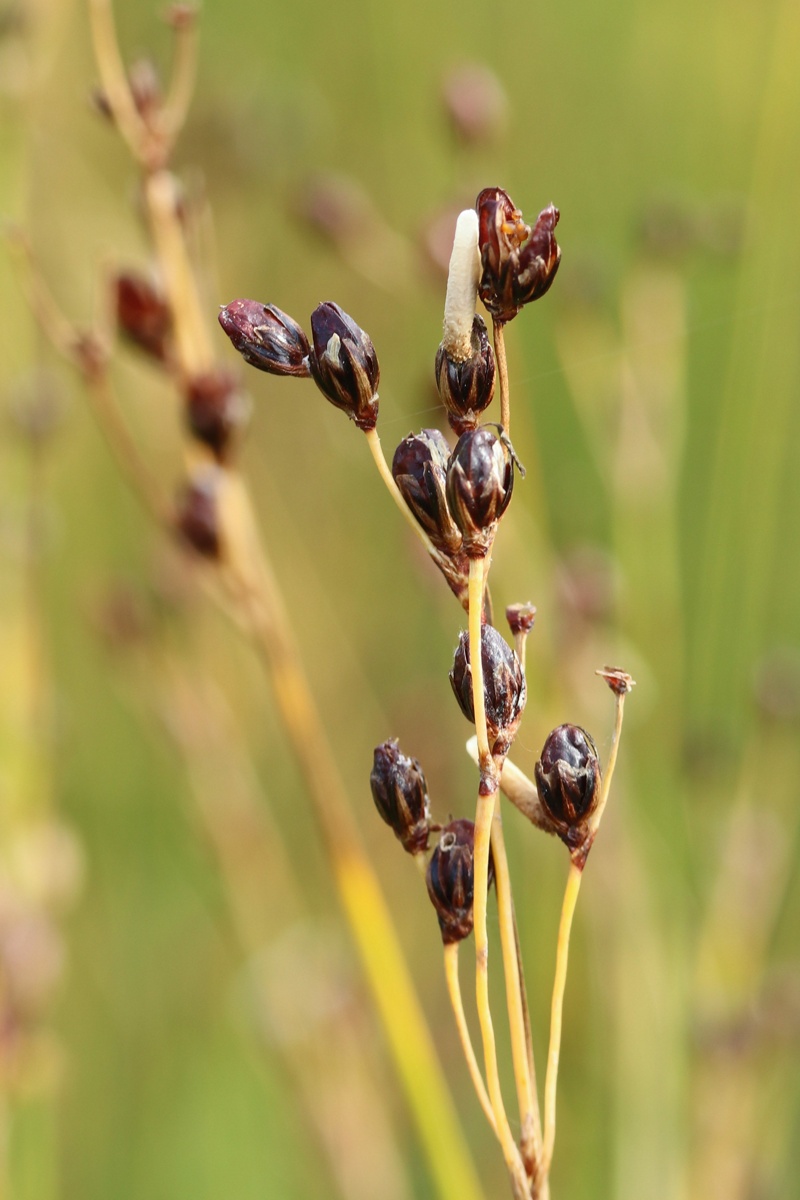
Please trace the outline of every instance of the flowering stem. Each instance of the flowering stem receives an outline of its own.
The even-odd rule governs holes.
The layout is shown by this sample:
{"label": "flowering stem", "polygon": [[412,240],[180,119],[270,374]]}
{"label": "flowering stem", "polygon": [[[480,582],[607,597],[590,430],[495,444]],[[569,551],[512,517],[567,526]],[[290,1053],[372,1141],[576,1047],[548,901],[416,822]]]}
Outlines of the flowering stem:
{"label": "flowering stem", "polygon": [[563,901],[558,937],[555,974],[551,1005],[550,1035],[544,1097],[544,1142],[542,1166],[542,1174],[547,1178],[552,1160],[555,1139],[556,1121],[556,1098],[562,1026],[563,1005],[566,982],[571,928],[584,868],[573,863],[570,868]]}
{"label": "flowering stem", "polygon": [[498,789],[497,773],[489,745],[486,721],[481,637],[485,558],[470,560],[469,589],[469,638],[472,691],[481,776],[475,822],[474,845],[474,926],[476,957],[476,1001],[482,1037],[488,1089],[496,1124],[496,1130],[515,1191],[523,1196],[529,1195],[524,1165],[512,1135],[505,1110],[500,1085],[495,1039],[489,1000],[487,907],[490,842]]}
{"label": "flowering stem", "polygon": [[511,1042],[512,1058],[521,1124],[521,1149],[524,1165],[529,1176],[534,1177],[541,1157],[542,1139],[539,1111],[522,995],[522,980],[519,961],[510,875],[505,847],[500,805],[497,803],[491,829],[491,848],[495,874],[500,934]]}
{"label": "flowering stem", "polygon": [[487,1119],[493,1131],[497,1134],[497,1128],[493,1110],[475,1054],[464,1011],[461,993],[458,967],[459,941],[444,945],[444,961],[447,986],[463,1051],[471,1077],[472,1083]]}
{"label": "flowering stem", "polygon": [[495,353],[500,389],[500,395],[501,413],[500,422],[506,434],[510,435],[510,398],[507,361],[504,337],[504,324],[493,318],[493,332]]}
{"label": "flowering stem", "polygon": [[608,761],[602,778],[600,794],[596,808],[590,819],[590,826],[593,836],[596,832],[603,814],[608,798],[611,784],[616,765],[620,737],[623,723],[625,692],[616,693],[615,721]]}

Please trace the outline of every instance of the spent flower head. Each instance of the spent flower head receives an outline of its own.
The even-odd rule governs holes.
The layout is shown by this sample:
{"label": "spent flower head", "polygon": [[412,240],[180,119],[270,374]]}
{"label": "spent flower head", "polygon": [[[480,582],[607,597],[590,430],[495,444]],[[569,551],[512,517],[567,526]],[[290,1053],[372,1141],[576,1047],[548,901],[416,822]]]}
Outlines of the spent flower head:
{"label": "spent flower head", "polygon": [[497,323],[505,323],[512,319],[524,305],[542,297],[551,286],[559,267],[561,254],[554,232],[560,216],[559,210],[551,204],[540,213],[533,228],[525,222],[507,192],[497,187],[482,190],[475,202],[479,219],[479,243],[481,259],[480,298]]}

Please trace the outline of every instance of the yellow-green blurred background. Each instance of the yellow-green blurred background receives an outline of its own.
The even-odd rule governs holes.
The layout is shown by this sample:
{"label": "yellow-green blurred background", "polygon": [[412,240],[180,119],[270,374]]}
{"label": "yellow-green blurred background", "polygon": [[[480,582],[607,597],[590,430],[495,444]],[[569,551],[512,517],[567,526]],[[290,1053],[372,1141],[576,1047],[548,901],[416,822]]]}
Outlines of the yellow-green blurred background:
{"label": "yellow-green blurred background", "polygon": [[[409,430],[444,423],[431,384],[445,281],[429,252],[483,186],[502,184],[530,219],[551,200],[561,208],[562,268],[553,290],[508,327],[514,445],[526,467],[494,552],[494,604],[532,599],[539,611],[529,648],[529,704],[514,757],[530,773],[548,729],[568,719],[587,726],[607,753],[614,705],[593,669],[611,661],[635,675],[614,793],[580,898],[567,998],[553,1200],[793,1200],[800,1171],[798,784],[800,761],[800,411],[800,11],[795,0],[531,4],[505,9],[465,1],[287,5],[206,2],[196,95],[175,162],[197,215],[192,234],[219,359],[237,362],[215,321],[217,306],[241,295],[276,303],[303,323],[320,300],[335,299],[371,333],[382,365],[380,433],[388,454]],[[434,1188],[336,906],[328,868],[261,669],[248,646],[205,600],[124,485],[87,410],[81,384],[34,326],[5,255],[2,259],[0,537],[0,1143],[2,1195],[21,1200],[433,1198]],[[475,781],[447,674],[463,615],[398,518],[358,431],[304,382],[246,371],[254,413],[242,460],[339,763],[412,966],[488,1198],[507,1194],[502,1159],[472,1094],[448,1011],[435,918],[418,875],[374,812],[367,785],[373,746],[392,735],[424,764],[438,818],[471,813]],[[25,228],[58,303],[78,325],[90,322],[108,265],[149,265],[134,170],[113,130],[89,103],[97,79],[84,4],[11,0],[0,9],[0,209]],[[543,1060],[565,852],[510,813],[506,829],[539,1059]],[[167,489],[182,471],[179,405],[155,369],[121,349],[113,373],[124,415]],[[444,81],[468,63],[493,73],[506,100],[480,141],[457,136],[442,100]],[[167,73],[171,40],[155,3],[118,5],[125,57],[148,55]],[[50,436],[30,437],[44,404]],[[507,1062],[501,990],[496,1019]]]}

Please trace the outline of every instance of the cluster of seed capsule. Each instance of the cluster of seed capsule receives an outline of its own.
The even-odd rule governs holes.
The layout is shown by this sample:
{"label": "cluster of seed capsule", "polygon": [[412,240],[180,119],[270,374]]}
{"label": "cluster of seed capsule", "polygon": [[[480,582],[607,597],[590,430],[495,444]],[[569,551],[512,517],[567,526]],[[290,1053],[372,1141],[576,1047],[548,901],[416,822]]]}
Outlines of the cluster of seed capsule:
{"label": "cluster of seed capsule", "polygon": [[[512,497],[516,459],[502,429],[479,423],[494,394],[496,365],[485,322],[475,313],[465,333],[444,338],[434,361],[437,387],[450,424],[459,438],[453,449],[438,428],[408,435],[396,448],[390,471],[404,502],[425,535],[431,556],[464,608],[468,609],[469,563],[489,554],[498,524]],[[370,435],[378,421],[380,365],[370,337],[334,302],[321,303],[310,316],[310,339],[297,321],[275,306],[241,298],[223,307],[218,322],[247,364],[274,375],[311,378],[327,399]],[[471,821],[459,818],[444,827],[432,821],[427,785],[420,762],[404,754],[395,739],[376,747],[370,785],[377,810],[410,855],[427,855],[432,832],[440,835],[427,868],[427,882],[445,943],[461,940],[472,931],[474,828]],[[558,269],[561,253],[553,233],[560,214],[551,204],[530,227],[502,188],[485,189],[476,200],[479,259],[476,269],[476,288],[496,327],[512,319],[524,305],[546,294]],[[584,842],[599,792],[600,770],[595,745],[587,733],[567,724],[550,733],[536,768],[539,797],[534,823],[561,837],[572,850]],[[517,654],[483,613],[481,643],[487,727],[494,758],[501,762],[513,742],[526,702],[526,680]],[[468,722],[475,724],[469,635],[461,632],[450,675],[454,695]],[[512,634],[524,637],[533,624],[533,606],[517,605],[506,611]]]}

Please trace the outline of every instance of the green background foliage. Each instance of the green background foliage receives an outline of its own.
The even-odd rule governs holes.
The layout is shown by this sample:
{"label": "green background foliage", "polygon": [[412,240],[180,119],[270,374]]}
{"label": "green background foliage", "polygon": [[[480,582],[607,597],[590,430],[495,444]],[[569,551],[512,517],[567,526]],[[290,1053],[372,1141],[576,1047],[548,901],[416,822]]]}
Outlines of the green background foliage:
{"label": "green background foliage", "polygon": [[[529,648],[529,704],[514,758],[530,773],[548,729],[568,719],[588,727],[607,753],[613,704],[593,669],[611,661],[635,675],[616,785],[580,900],[568,991],[553,1196],[558,1200],[791,1200],[798,1172],[798,736],[800,714],[799,213],[800,11],[794,1],[531,5],[507,12],[472,3],[258,5],[232,0],[204,7],[197,91],[175,164],[201,214],[195,238],[210,326],[219,304],[244,295],[275,303],[303,322],[319,301],[333,298],[370,332],[382,363],[380,434],[388,454],[409,430],[444,423],[431,382],[445,282],[423,252],[433,218],[471,203],[482,186],[504,185],[529,219],[552,199],[561,209],[562,268],[552,292],[508,327],[514,446],[527,467],[497,541],[492,579],[496,608],[530,598],[540,610]],[[35,328],[4,260],[0,366],[6,413],[2,451],[2,817],[4,873],[29,822],[60,820],[70,829],[83,881],[69,908],[51,918],[63,957],[59,980],[30,1020],[35,1048],[4,1092],[8,1194],[22,1200],[166,1200],[184,1196],[305,1198],[337,1194],[291,1068],[300,1061],[325,1095],[348,1102],[329,1022],[344,1007],[396,1140],[407,1196],[434,1193],[334,902],[327,866],[263,676],[243,640],[193,589],[119,476],[85,406],[82,387]],[[470,1089],[447,1007],[435,920],[418,877],[372,809],[367,782],[373,746],[392,735],[425,765],[437,817],[471,813],[475,780],[446,676],[463,615],[399,521],[358,432],[306,382],[246,372],[254,413],[242,460],[329,732],[436,1036],[488,1196],[505,1194],[503,1163]],[[134,171],[113,131],[87,101],[96,73],[82,4],[10,5],[0,45],[2,211],[26,227],[57,301],[77,324],[90,321],[103,264],[148,265]],[[225,777],[203,813],[174,735],[172,675],[210,687],[228,721],[220,739],[257,794],[264,847],[291,860],[303,899],[300,908],[248,858],[253,906],[235,921],[212,830],[230,829]],[[566,855],[510,812],[507,832],[539,1062],[544,1059],[555,938]],[[121,350],[113,372],[124,415],[167,488],[182,477],[180,414],[174,396],[154,369]],[[487,65],[509,98],[505,129],[482,145],[455,138],[440,99],[445,73],[469,61]],[[334,175],[365,205],[344,245],[324,240],[306,213],[315,179]],[[169,68],[169,37],[151,4],[118,6],[122,46]],[[45,388],[57,396],[60,418],[52,438],[33,455],[18,428],[19,398]],[[261,1008],[253,982],[263,970],[300,1016],[290,1029]],[[374,1164],[373,1196],[389,1195],[387,1160]],[[218,357],[234,365],[235,354],[214,327]],[[37,524],[32,555],[24,538],[31,510]],[[374,1136],[354,1115],[352,1141]],[[134,605],[136,637],[118,621]],[[262,882],[275,905],[259,912]]]}

